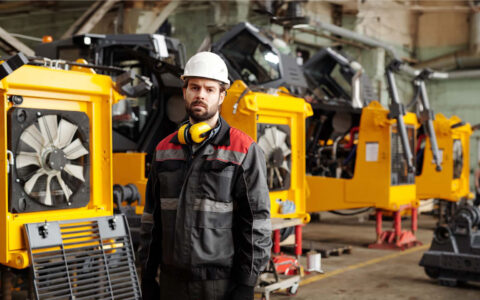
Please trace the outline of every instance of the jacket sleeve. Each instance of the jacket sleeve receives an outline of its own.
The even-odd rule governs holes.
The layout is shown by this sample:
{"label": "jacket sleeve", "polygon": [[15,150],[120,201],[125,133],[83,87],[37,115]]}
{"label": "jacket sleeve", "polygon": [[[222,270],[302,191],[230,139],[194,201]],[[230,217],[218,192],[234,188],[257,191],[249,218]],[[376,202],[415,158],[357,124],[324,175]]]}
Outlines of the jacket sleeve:
{"label": "jacket sleeve", "polygon": [[252,286],[254,286],[260,273],[264,270],[269,260],[272,243],[271,236],[270,203],[266,174],[266,165],[264,155],[262,151],[257,144],[252,143],[239,169],[239,173],[236,177],[234,196],[236,203],[236,211],[234,217],[235,255],[233,276],[237,283]]}
{"label": "jacket sleeve", "polygon": [[[146,187],[146,202],[143,215],[142,216],[142,226],[146,227],[144,230],[145,238],[149,241],[147,258],[142,273],[142,279],[151,280],[156,278],[158,272],[158,268],[161,261],[161,228],[158,227],[161,222],[161,211],[158,202],[159,196],[157,188],[158,188],[157,178],[156,174],[155,161],[153,161]],[[151,233],[147,232],[150,228]]]}

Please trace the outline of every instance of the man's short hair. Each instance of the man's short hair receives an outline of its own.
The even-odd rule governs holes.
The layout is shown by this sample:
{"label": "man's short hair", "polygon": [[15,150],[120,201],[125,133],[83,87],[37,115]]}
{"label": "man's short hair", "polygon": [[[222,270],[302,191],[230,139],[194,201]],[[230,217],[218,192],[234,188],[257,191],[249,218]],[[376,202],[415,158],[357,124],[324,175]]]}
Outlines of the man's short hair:
{"label": "man's short hair", "polygon": [[[219,83],[220,88],[220,92],[227,92],[225,91],[229,88],[229,84],[225,83],[215,80],[213,80]],[[187,88],[188,87],[188,83],[190,78],[185,78],[183,85],[183,88]],[[197,78],[197,77],[191,77],[193,78]]]}

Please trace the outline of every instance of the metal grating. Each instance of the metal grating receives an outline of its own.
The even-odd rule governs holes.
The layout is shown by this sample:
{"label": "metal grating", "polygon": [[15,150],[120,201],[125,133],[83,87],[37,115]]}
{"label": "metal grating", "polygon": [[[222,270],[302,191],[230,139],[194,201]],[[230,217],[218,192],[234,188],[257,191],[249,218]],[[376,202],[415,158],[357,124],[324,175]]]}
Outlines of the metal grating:
{"label": "metal grating", "polygon": [[27,224],[25,226],[29,242],[33,273],[34,287],[37,299],[61,300],[100,299],[141,299],[141,294],[135,267],[132,245],[125,217],[121,215],[84,220]]}

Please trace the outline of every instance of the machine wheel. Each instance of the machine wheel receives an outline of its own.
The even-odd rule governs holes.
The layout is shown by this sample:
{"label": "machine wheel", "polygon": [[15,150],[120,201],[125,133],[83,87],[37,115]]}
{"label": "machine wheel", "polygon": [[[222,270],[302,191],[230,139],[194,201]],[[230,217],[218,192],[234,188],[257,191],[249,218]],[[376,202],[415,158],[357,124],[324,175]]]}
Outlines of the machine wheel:
{"label": "machine wheel", "polygon": [[0,295],[2,300],[11,300],[12,298],[13,282],[13,275],[10,269],[1,267],[1,280],[2,288],[1,293]]}
{"label": "machine wheel", "polygon": [[297,294],[299,286],[299,283],[295,283],[295,284],[291,286],[288,290],[288,294],[292,296]]}
{"label": "machine wheel", "polygon": [[439,277],[440,273],[440,272],[438,268],[430,267],[425,267],[425,272],[429,277],[433,279],[437,279]]}
{"label": "machine wheel", "polygon": [[317,223],[321,221],[320,213],[310,213],[311,218],[311,222],[313,222]]}
{"label": "machine wheel", "polygon": [[439,282],[440,285],[450,287],[454,287],[458,285],[458,281],[455,279],[440,279]]}

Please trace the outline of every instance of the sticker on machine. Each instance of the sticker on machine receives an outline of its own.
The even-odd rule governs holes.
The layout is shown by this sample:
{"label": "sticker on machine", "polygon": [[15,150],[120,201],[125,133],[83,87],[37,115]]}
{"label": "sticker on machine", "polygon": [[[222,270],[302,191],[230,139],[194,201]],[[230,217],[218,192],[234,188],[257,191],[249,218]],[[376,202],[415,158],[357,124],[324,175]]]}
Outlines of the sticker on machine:
{"label": "sticker on machine", "polygon": [[367,142],[366,145],[366,161],[369,162],[377,162],[378,160],[379,145],[378,142]]}

